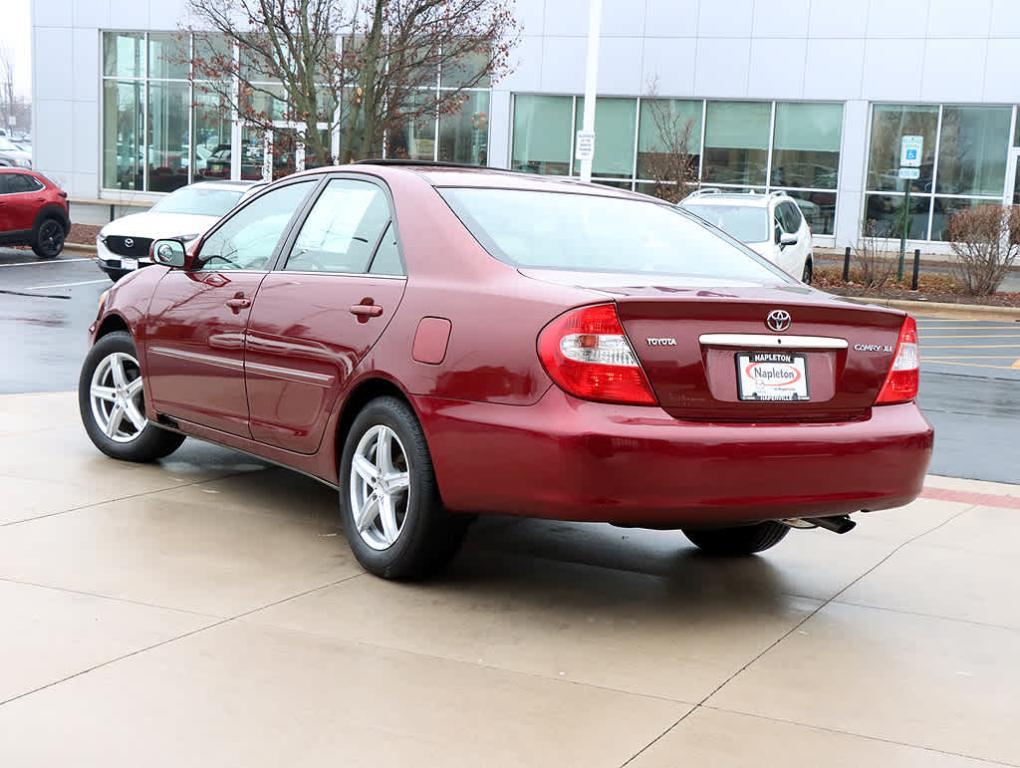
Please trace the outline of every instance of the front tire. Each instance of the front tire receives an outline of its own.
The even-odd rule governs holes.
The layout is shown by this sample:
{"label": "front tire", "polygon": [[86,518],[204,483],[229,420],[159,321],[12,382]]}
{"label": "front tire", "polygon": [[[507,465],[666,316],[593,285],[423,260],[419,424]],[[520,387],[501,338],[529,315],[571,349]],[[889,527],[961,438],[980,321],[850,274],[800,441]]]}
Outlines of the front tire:
{"label": "front tire", "polygon": [[413,410],[403,400],[387,396],[370,401],[354,419],[345,441],[340,468],[340,502],[342,521],[349,545],[358,561],[367,571],[383,578],[407,580],[426,578],[444,567],[461,546],[469,518],[449,514],[442,505],[426,440]]}
{"label": "front tire", "polygon": [[185,436],[159,428],[145,417],[144,385],[133,340],[129,332],[117,331],[104,336],[90,349],[83,364],[79,380],[79,405],[81,417],[87,434],[97,448],[110,457],[131,462],[150,462],[167,456],[179,447]]}
{"label": "front tire", "polygon": [[37,257],[45,259],[56,258],[63,250],[66,235],[63,223],[59,219],[52,217],[47,217],[38,222],[33,232],[31,247]]}
{"label": "front tire", "polygon": [[813,277],[813,261],[809,258],[805,263],[805,264],[802,276],[802,282],[809,285],[811,284]]}
{"label": "front tire", "polygon": [[713,556],[746,556],[767,550],[779,543],[789,533],[789,527],[781,523],[773,521],[766,521],[750,525],[714,528],[682,529],[685,536],[701,550]]}

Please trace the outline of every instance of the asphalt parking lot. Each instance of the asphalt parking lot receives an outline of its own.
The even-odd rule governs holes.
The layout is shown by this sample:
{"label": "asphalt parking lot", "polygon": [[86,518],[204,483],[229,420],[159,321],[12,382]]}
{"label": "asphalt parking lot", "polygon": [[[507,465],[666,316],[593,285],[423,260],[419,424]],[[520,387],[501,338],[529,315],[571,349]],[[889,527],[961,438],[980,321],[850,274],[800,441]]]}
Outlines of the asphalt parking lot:
{"label": "asphalt parking lot", "polygon": [[[451,570],[429,584],[391,584],[365,574],[350,555],[338,526],[335,492],[303,476],[194,440],[157,465],[134,465],[107,460],[90,445],[79,424],[73,388],[96,298],[107,284],[91,263],[71,259],[39,266],[0,256],[0,339],[6,362],[0,402],[0,760],[2,768],[73,766],[531,766],[957,766],[1020,765],[1020,609],[1016,563],[1020,553],[1020,486],[930,476],[922,497],[904,509],[861,516],[854,532],[797,531],[763,556],[721,561],[700,555],[680,534],[498,517],[477,521]],[[992,445],[992,422],[1001,417],[1003,442],[1017,422],[1012,368],[976,359],[984,345],[1012,344],[1010,329],[924,320],[926,404],[944,442],[958,418],[960,455],[946,461],[986,458],[986,467],[1015,467],[1015,449]],[[979,398],[1006,398],[987,413]]]}

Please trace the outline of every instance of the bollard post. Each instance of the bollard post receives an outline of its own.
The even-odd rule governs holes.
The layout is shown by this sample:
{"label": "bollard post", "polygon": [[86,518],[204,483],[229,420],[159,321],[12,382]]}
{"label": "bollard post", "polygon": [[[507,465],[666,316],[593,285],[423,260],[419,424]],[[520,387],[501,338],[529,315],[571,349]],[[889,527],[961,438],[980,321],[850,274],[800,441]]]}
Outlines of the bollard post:
{"label": "bollard post", "polygon": [[847,246],[845,249],[842,274],[843,282],[845,283],[849,281],[850,264],[851,254],[851,247]]}
{"label": "bollard post", "polygon": [[911,285],[911,289],[916,291],[918,289],[920,261],[920,248],[914,250],[913,271]]}

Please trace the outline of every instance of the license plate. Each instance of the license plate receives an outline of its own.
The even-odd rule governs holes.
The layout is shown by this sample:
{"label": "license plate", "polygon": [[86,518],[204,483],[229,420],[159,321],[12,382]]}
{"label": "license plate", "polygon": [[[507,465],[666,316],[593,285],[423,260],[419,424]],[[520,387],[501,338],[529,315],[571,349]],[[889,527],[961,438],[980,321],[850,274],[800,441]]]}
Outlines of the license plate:
{"label": "license plate", "polygon": [[749,352],[736,354],[739,396],[740,400],[759,401],[809,401],[806,366],[806,361],[804,355],[781,352]]}
{"label": "license plate", "polygon": [[121,268],[125,270],[136,270],[138,267],[138,260],[134,258],[121,258]]}

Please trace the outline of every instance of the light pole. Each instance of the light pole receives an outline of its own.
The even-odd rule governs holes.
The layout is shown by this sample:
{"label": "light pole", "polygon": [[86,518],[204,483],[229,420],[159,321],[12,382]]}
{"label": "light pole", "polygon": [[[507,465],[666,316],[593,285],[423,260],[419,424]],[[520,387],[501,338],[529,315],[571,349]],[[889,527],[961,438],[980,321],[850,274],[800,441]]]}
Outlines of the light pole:
{"label": "light pole", "polygon": [[[583,129],[574,141],[579,150],[574,153],[581,161],[580,179],[585,182],[590,182],[592,175],[592,163],[594,152],[595,114],[602,4],[602,0],[590,0],[586,71],[585,98],[584,104]],[[588,141],[580,141],[582,132]],[[584,144],[588,144],[585,151],[581,151]]]}

